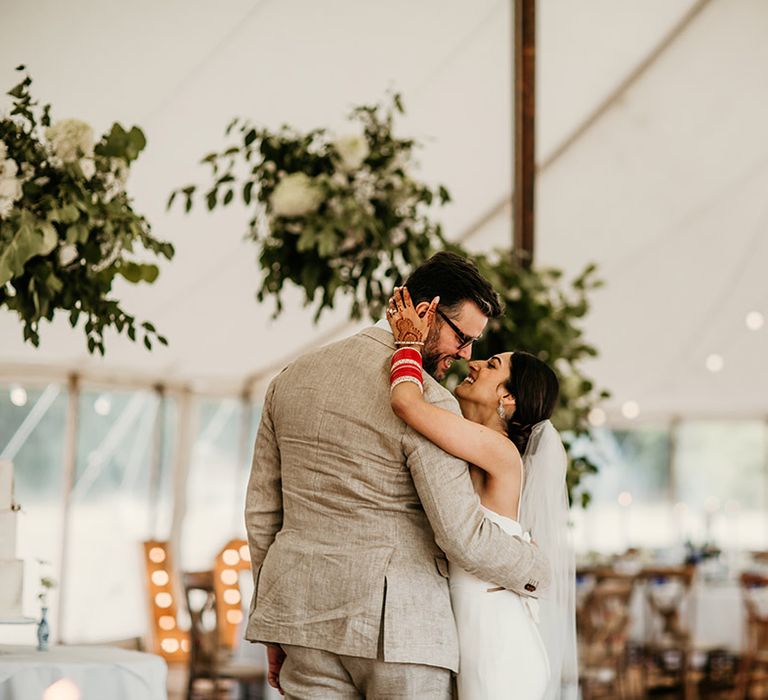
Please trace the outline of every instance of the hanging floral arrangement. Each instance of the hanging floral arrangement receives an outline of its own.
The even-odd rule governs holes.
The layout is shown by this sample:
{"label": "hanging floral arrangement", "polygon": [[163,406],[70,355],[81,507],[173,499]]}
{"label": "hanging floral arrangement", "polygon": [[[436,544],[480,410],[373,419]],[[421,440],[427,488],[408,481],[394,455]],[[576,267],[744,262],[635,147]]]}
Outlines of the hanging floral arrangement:
{"label": "hanging floral arrangement", "polygon": [[22,321],[24,339],[38,347],[40,321],[53,319],[56,311],[66,312],[73,327],[82,319],[89,352],[104,354],[104,330],[110,327],[134,340],[141,333],[145,346],[151,350],[153,341],[168,344],[149,321],[137,322],[110,293],[117,274],[132,283],[156,281],[159,271],[156,264],[140,260],[149,256],[173,258],[173,245],[153,238],[147,219],[135,212],[124,187],[131,165],[147,144],[140,128],[127,130],[117,123],[98,140],[89,124],[72,118],[52,122],[49,105],[40,108],[30,95],[31,78],[27,76],[8,93],[13,99],[11,112],[0,120],[0,305],[17,314]]}
{"label": "hanging floral arrangement", "polygon": [[[315,306],[316,318],[333,305],[338,293],[352,297],[351,316],[357,320],[367,311],[372,318],[380,317],[393,284],[444,244],[440,227],[426,215],[431,204],[450,201],[445,187],[430,188],[413,177],[415,141],[393,136],[394,115],[404,113],[398,94],[385,104],[356,107],[349,116],[350,134],[337,136],[322,128],[303,133],[287,125],[274,131],[236,118],[225,131],[235,142],[223,151],[207,155],[202,162],[210,166],[212,182],[200,194],[209,211],[240,199],[251,213],[248,236],[258,245],[262,281],[257,296],[260,301],[271,295],[276,301],[276,314],[282,309],[281,293],[286,281],[304,289],[306,304]],[[200,189],[194,184],[172,192],[167,206],[180,198],[189,212]]]}

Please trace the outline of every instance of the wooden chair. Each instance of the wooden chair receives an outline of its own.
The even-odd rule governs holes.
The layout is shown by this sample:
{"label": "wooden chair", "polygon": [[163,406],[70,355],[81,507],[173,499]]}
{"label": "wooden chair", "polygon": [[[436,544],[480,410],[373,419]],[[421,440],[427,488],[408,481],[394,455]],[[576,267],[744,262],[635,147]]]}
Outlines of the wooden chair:
{"label": "wooden chair", "polygon": [[582,593],[577,592],[577,624],[580,658],[580,678],[583,700],[602,697],[617,699],[629,697],[628,670],[628,638],[631,621],[630,606],[635,577],[616,573],[608,568],[579,573]]}
{"label": "wooden chair", "polygon": [[184,573],[182,578],[190,620],[190,649],[187,700],[193,700],[196,682],[203,679],[209,680],[212,690],[210,697],[216,698],[224,685],[229,685],[233,682],[240,686],[241,693],[240,697],[244,699],[263,700],[265,675],[262,669],[251,666],[232,662],[230,649],[222,648],[219,642],[219,632],[217,620],[214,575],[212,571]]}
{"label": "wooden chair", "polygon": [[[695,693],[695,685],[691,671],[692,645],[689,620],[693,618],[693,603],[691,591],[695,567],[690,565],[676,566],[645,568],[640,575],[645,585],[647,636],[644,646],[644,656],[642,668],[642,685],[644,694],[657,689],[679,689],[680,697],[693,698]],[[687,615],[680,614],[684,608]]]}
{"label": "wooden chair", "polygon": [[745,631],[746,637],[745,650],[741,660],[736,687],[736,699],[748,698],[750,691],[759,687],[764,690],[763,686],[768,680],[768,575],[744,572],[740,578],[746,621]]}

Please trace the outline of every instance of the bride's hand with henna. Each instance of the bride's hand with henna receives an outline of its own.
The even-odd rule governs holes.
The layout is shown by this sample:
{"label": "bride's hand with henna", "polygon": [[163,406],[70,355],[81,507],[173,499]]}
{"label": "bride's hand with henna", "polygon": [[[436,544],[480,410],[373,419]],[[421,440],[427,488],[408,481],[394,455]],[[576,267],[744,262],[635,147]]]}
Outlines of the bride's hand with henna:
{"label": "bride's hand with henna", "polygon": [[412,343],[421,347],[426,340],[433,325],[439,297],[434,298],[425,312],[420,316],[414,305],[407,287],[396,287],[392,296],[389,301],[387,312],[387,318],[396,342],[400,344]]}

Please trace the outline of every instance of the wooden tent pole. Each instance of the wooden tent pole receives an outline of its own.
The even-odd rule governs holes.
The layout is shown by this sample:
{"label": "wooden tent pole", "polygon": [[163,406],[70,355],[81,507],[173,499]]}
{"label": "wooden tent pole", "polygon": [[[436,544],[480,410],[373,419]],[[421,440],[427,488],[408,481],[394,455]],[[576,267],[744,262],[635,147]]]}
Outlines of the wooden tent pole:
{"label": "wooden tent pole", "polygon": [[513,193],[513,256],[524,266],[528,267],[533,263],[535,224],[535,145],[536,87],[535,83],[536,23],[535,0],[513,0],[513,29],[514,81],[513,88],[514,104]]}

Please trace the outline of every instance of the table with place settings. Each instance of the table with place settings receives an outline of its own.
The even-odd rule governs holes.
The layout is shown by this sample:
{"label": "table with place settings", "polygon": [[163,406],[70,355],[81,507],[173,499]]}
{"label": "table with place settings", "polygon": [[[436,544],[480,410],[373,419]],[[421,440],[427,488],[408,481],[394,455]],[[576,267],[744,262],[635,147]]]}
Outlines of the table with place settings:
{"label": "table with place settings", "polygon": [[[61,687],[62,693],[50,692],[49,697],[78,697],[82,700],[167,700],[166,679],[167,669],[165,661],[156,655],[112,647],[82,646],[54,646],[48,651],[38,652],[34,646],[16,646],[0,645],[0,700],[42,700],[46,690],[56,683]],[[72,691],[72,685],[80,692]]]}

